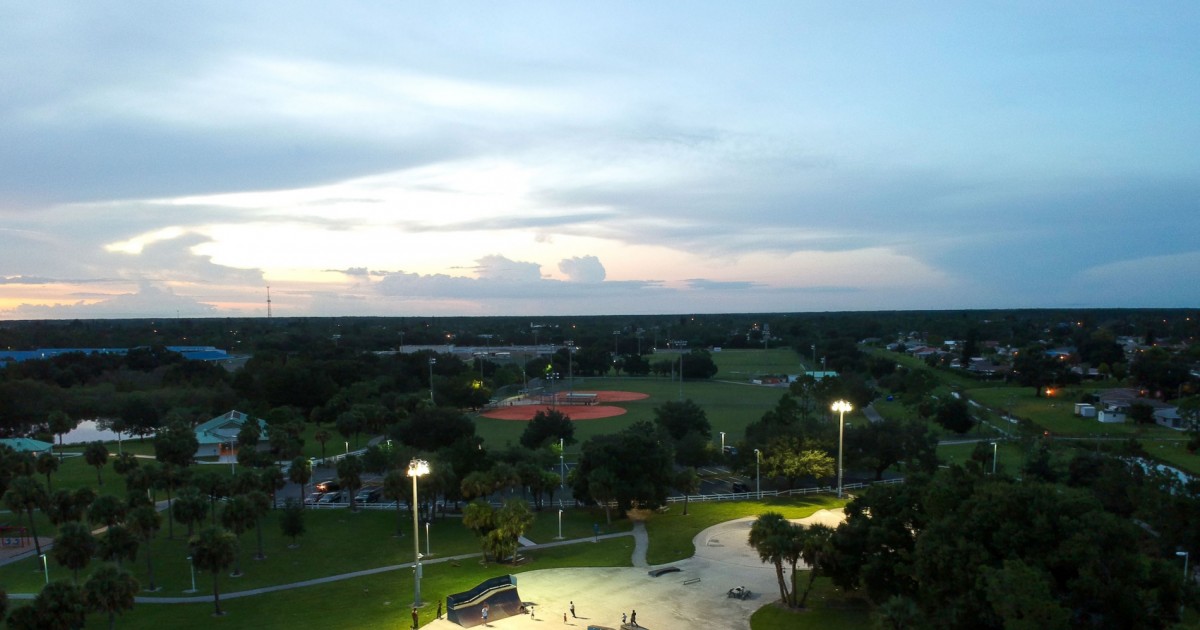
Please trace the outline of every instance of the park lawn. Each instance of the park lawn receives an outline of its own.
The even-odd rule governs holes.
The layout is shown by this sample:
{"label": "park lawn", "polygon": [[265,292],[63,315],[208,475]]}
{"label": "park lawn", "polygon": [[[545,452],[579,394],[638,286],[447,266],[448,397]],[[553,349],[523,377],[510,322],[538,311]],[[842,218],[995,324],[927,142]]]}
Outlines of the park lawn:
{"label": "park lawn", "polygon": [[[306,534],[300,538],[298,550],[289,548],[291,541],[279,532],[280,511],[272,511],[263,523],[265,561],[253,560],[257,545],[255,530],[246,531],[240,538],[243,577],[221,579],[221,590],[244,590],[412,562],[411,513],[403,511],[399,519],[401,535],[396,538],[397,518],[394,510],[364,510],[352,514],[347,509],[308,510],[305,516]],[[176,523],[176,537],[168,540],[165,525],[152,547],[156,583],[163,589],[158,596],[177,596],[191,586],[184,527]],[[435,557],[479,553],[479,539],[456,518],[435,519],[430,528],[430,549]],[[563,513],[563,536],[572,539],[592,537],[594,523],[601,524],[601,533],[629,531],[633,525],[626,519],[605,525],[602,511],[571,508]],[[44,582],[40,559],[30,558],[0,568],[0,584],[10,592],[38,592]],[[557,509],[535,513],[535,521],[526,536],[535,542],[552,542],[557,534]],[[136,561],[128,567],[143,584],[148,585],[144,552],[140,552]],[[67,579],[71,574],[51,558],[49,564],[50,579]],[[202,590],[211,590],[210,575],[197,573],[197,586]],[[39,518],[39,534],[52,535],[52,525]],[[100,564],[94,562],[81,573],[81,580]],[[422,523],[420,549],[426,551],[425,529]]]}
{"label": "park lawn", "polygon": [[[212,602],[197,604],[138,604],[133,611],[119,618],[118,627],[130,629],[151,629],[192,626],[291,630],[295,628],[352,628],[408,627],[410,606],[414,591],[411,569],[401,569],[374,575],[239,599],[223,600],[221,606],[228,615],[214,618]],[[594,543],[579,544],[522,552],[528,561],[517,567],[492,564],[485,567],[474,559],[453,563],[426,563],[421,583],[422,597],[426,604],[420,612],[422,625],[432,620],[436,611],[436,602],[451,594],[467,590],[488,578],[534,570],[571,567],[599,567],[630,566],[633,542],[631,536]],[[98,615],[91,615],[87,628],[107,628],[107,621]],[[207,581],[200,594],[211,594]],[[222,590],[228,589],[230,579],[221,581]]]}
{"label": "park lawn", "polygon": [[[693,401],[706,411],[714,437],[724,430],[729,434],[728,443],[735,443],[743,434],[746,425],[757,420],[777,403],[785,393],[786,389],[707,380],[702,381],[686,380],[681,384],[668,378],[649,376],[645,377],[625,377],[575,378],[574,389],[580,391],[613,390],[631,391],[649,394],[647,399],[616,404],[628,410],[626,414],[604,419],[580,421],[575,424],[576,445],[566,447],[568,460],[577,458],[580,444],[594,436],[618,432],[641,420],[653,422],[654,409],[666,402],[679,400],[680,395]],[[490,448],[503,448],[509,445],[517,445],[527,423],[475,416],[476,432]],[[563,406],[562,411],[570,417],[570,406]]]}
{"label": "park lawn", "polygon": [[760,501],[689,502],[688,515],[683,516],[683,503],[672,503],[667,513],[654,513],[645,521],[650,543],[646,558],[650,565],[663,564],[691,557],[695,552],[693,541],[696,535],[712,525],[741,518],[757,516],[770,511],[777,512],[790,519],[797,519],[809,516],[821,509],[841,509],[847,501],[825,494],[796,496],[768,497]]}
{"label": "park lawn", "polygon": [[1141,439],[1183,439],[1179,432],[1157,425],[1138,425],[1133,423],[1103,424],[1092,418],[1083,418],[1074,415],[1074,405],[1084,392],[1107,388],[1084,388],[1074,387],[1060,391],[1053,396],[1036,397],[1032,387],[1005,387],[968,391],[968,396],[984,405],[1002,410],[1012,410],[1017,417],[1031,422],[1039,429],[1055,435],[1089,437],[1135,437]]}
{"label": "park lawn", "polygon": [[[836,628],[840,630],[867,630],[874,627],[872,619],[872,608],[866,598],[858,594],[847,594],[833,586],[828,578],[818,577],[808,598],[807,608],[803,610],[789,609],[779,604],[776,596],[776,603],[766,604],[751,616],[751,630],[824,630],[828,628]],[[807,572],[797,577],[802,589],[808,578]]]}
{"label": "park lawn", "polygon": [[[1024,464],[1026,460],[1027,453],[1019,442],[997,441],[997,472],[1002,474],[1017,475]],[[976,443],[966,443],[962,444],[947,444],[939,445],[937,449],[938,458],[942,463],[964,465],[970,458],[976,447]],[[990,443],[984,442],[987,452],[987,457],[984,467],[987,472],[991,472],[993,448]]]}
{"label": "park lawn", "polygon": [[[100,468],[100,476],[103,481],[103,487],[97,487],[97,469],[89,465],[82,456],[67,456],[60,462],[58,470],[51,475],[52,491],[62,488],[74,490],[83,487],[89,487],[96,490],[98,494],[116,494],[124,496],[124,481],[113,469],[111,464],[114,458],[110,456],[109,463]],[[33,477],[46,486],[46,476],[35,472]]]}
{"label": "park lawn", "polygon": [[800,356],[790,348],[783,347],[764,350],[760,349],[728,349],[710,354],[718,369],[715,379],[748,383],[751,379],[770,374],[802,374],[807,371]]}

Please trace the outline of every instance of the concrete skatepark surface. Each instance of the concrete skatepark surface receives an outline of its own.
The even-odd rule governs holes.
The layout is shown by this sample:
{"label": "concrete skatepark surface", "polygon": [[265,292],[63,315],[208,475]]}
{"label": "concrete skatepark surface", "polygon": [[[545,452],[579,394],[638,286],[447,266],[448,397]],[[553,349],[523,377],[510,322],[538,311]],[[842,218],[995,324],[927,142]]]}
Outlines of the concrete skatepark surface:
{"label": "concrete skatepark surface", "polygon": [[[535,619],[527,615],[488,622],[487,627],[503,630],[545,630],[559,627],[585,629],[590,625],[621,629],[621,615],[636,610],[639,626],[648,630],[693,630],[697,628],[749,628],[749,618],[758,608],[780,599],[773,565],[762,563],[747,541],[754,516],[714,525],[700,532],[693,540],[696,552],[693,557],[663,566],[677,566],[681,570],[651,578],[645,565],[645,529],[639,526],[635,530],[634,567],[546,569],[521,573],[516,576],[522,598],[535,606]],[[793,521],[807,524],[820,522],[834,527],[844,519],[843,511],[821,510],[807,518]],[[727,597],[728,589],[743,585],[752,591],[752,596],[744,600]],[[421,627],[439,630],[451,630],[460,626],[442,618]],[[569,604],[575,602],[577,618],[570,617]]]}

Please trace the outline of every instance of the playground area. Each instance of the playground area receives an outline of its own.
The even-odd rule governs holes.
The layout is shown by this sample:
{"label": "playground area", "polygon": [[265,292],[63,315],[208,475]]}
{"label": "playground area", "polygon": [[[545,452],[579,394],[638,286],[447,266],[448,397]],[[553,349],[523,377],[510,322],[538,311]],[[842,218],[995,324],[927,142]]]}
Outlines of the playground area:
{"label": "playground area", "polygon": [[561,391],[549,393],[536,393],[507,400],[481,414],[485,417],[502,420],[529,421],[539,412],[558,410],[567,415],[574,421],[614,417],[626,414],[626,409],[610,403],[629,402],[649,398],[648,394],[636,392],[613,390],[599,391]]}

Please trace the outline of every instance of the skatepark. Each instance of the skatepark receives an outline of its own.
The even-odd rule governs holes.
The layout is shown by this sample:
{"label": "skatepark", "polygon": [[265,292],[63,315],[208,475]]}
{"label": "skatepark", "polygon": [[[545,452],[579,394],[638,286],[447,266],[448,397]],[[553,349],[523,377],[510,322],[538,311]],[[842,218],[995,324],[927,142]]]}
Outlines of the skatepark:
{"label": "skatepark", "polygon": [[[700,627],[727,628],[749,628],[749,617],[759,608],[780,598],[773,565],[762,563],[747,541],[754,516],[714,525],[700,532],[693,540],[696,552],[693,557],[667,565],[649,566],[644,563],[648,542],[644,527],[636,523],[634,533],[633,567],[548,569],[525,572],[515,576],[521,600],[533,608],[533,616],[526,614],[497,619],[494,614],[485,626],[480,622],[471,625],[509,630],[544,630],[553,627],[586,629],[590,626],[618,629],[622,627],[622,615],[637,610],[637,626],[651,630],[689,630]],[[835,526],[844,518],[842,511],[822,510],[807,518],[795,521],[803,524],[820,523]],[[450,630],[463,627],[445,618],[424,624],[423,628]],[[751,594],[744,599],[728,596],[729,589],[737,587],[748,589]],[[678,568],[654,578],[649,571],[666,567]],[[572,601],[575,606],[575,618],[568,612]]]}

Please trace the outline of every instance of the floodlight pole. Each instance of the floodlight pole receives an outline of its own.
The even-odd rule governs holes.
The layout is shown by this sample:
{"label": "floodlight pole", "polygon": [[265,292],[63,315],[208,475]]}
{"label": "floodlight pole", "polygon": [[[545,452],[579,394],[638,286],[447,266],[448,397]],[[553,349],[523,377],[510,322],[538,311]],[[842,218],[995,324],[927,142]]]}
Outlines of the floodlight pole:
{"label": "floodlight pole", "polygon": [[413,501],[411,506],[413,515],[414,565],[414,606],[421,606],[420,581],[422,576],[421,557],[419,550],[419,530],[417,481],[418,477],[428,473],[430,468],[428,462],[418,459],[412,459],[409,465],[407,474],[412,478],[413,488]]}
{"label": "floodlight pole", "polygon": [[838,498],[842,498],[843,494],[843,456],[844,434],[844,414],[853,409],[849,402],[842,400],[838,400],[833,403],[832,410],[839,412],[839,435],[838,458],[838,483],[837,494]]}

